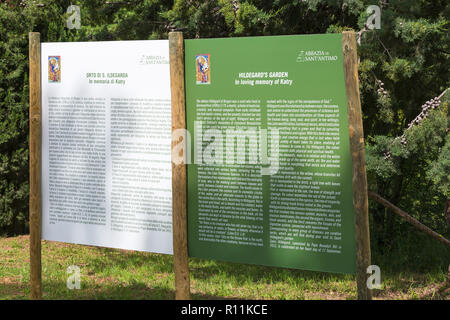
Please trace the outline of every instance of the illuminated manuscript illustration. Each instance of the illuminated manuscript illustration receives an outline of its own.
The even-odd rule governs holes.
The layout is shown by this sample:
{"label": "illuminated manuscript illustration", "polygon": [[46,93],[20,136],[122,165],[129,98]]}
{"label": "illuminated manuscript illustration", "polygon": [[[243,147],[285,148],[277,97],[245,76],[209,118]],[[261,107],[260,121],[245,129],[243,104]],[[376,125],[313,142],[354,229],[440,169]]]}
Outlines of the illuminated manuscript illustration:
{"label": "illuminated manuscript illustration", "polygon": [[196,83],[199,84],[209,84],[211,83],[210,72],[211,67],[210,60],[210,55],[208,54],[203,54],[201,55],[196,55]]}
{"label": "illuminated manuscript illustration", "polygon": [[49,82],[61,82],[61,57],[59,56],[49,56],[48,59],[48,78]]}

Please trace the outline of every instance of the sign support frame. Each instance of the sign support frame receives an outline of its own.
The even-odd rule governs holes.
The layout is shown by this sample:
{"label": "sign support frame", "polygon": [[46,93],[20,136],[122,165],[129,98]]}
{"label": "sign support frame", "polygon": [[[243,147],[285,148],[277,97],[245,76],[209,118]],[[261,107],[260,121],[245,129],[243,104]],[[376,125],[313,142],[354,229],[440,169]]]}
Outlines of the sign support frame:
{"label": "sign support frame", "polygon": [[[342,33],[342,44],[348,117],[348,125],[352,163],[353,202],[355,213],[356,267],[357,299],[368,300],[372,299],[372,294],[366,283],[367,277],[366,271],[371,262],[368,208],[368,197],[364,147],[364,138],[359,87],[356,36],[354,32],[347,31]],[[42,107],[41,94],[41,56],[40,33],[36,32],[29,32],[29,88],[30,92],[29,121],[29,146],[30,194],[29,203],[30,247],[30,299],[42,299],[42,269],[41,252],[42,212],[41,175],[41,144],[42,132],[41,111]],[[185,300],[190,299],[190,281],[187,236],[187,189],[186,160],[181,163],[172,160],[172,195],[173,251],[175,275],[175,298]],[[172,132],[179,129],[186,130],[186,115],[184,65],[184,41],[182,32],[169,32],[169,46],[171,89]],[[181,139],[172,142],[172,150],[180,143],[184,143],[183,153],[187,151],[186,147],[187,131]],[[186,159],[186,154],[172,155],[172,159],[181,157]]]}

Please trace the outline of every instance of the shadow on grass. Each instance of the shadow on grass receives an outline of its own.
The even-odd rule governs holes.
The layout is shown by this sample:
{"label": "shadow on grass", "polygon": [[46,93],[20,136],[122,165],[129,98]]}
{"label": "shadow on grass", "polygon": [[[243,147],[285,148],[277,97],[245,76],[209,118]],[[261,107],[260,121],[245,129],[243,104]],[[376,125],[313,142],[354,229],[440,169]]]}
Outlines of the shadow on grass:
{"label": "shadow on grass", "polygon": [[[101,283],[85,283],[86,287],[79,290],[68,290],[63,281],[55,281],[44,277],[43,290],[45,299],[138,299],[165,300],[174,298],[173,284],[169,278],[168,283],[145,282],[143,278],[160,273],[162,277],[172,276],[174,271],[173,262],[173,256],[153,253],[86,246],[87,252],[80,251],[81,260],[87,263],[88,276],[107,272],[99,276]],[[190,258],[190,267],[191,279],[201,282],[197,286],[199,290],[210,291],[204,288],[228,282],[234,287],[244,288],[255,283],[264,285],[277,283],[277,289],[284,285],[293,285],[291,290],[296,290],[300,287],[322,294],[326,299],[331,288],[343,284],[338,290],[347,294],[352,287],[356,277],[351,275],[269,267],[196,258]],[[380,264],[382,271],[382,281],[387,283],[386,290],[381,290],[374,295],[384,299],[398,298],[421,299],[450,299],[450,286],[440,280],[444,270],[440,267],[434,271],[430,279],[426,273],[391,270]],[[28,283],[7,283],[0,285],[0,300],[4,297],[8,299],[28,299],[29,295]],[[222,296],[193,293],[192,299],[226,299]],[[133,273],[134,269],[139,269],[139,280]],[[120,282],[109,281],[117,275]],[[66,245],[72,250],[79,250],[72,245]],[[53,271],[57,268],[52,265]],[[50,264],[54,263],[49,259]]]}
{"label": "shadow on grass", "polygon": [[395,292],[401,293],[409,297],[407,299],[416,300],[450,300],[450,282],[446,281],[439,283],[440,282],[432,283],[427,283],[427,281],[419,277],[418,279],[412,280],[396,279],[389,290],[391,292],[385,295],[389,299],[390,293]]}
{"label": "shadow on grass", "polygon": [[431,293],[425,294],[420,296],[419,299],[430,300],[450,300],[450,281],[445,283],[437,286],[434,291],[429,292]]}
{"label": "shadow on grass", "polygon": [[[171,300],[175,299],[175,291],[164,287],[154,286],[149,287],[144,283],[137,282],[129,285],[118,284],[94,285],[83,286],[79,289],[68,290],[62,282],[53,282],[45,281],[42,288],[43,300]],[[12,283],[0,286],[0,300],[27,300],[30,296],[30,291],[28,285],[21,283]],[[211,295],[192,293],[191,300],[230,300],[229,298]]]}
{"label": "shadow on grass", "polygon": [[349,280],[352,276],[347,274],[327,273],[323,272],[282,268],[254,265],[236,263],[219,261],[213,261],[205,259],[195,258],[190,258],[190,272],[195,278],[205,280],[215,275],[222,274],[227,278],[232,277],[237,283],[241,284],[249,281],[256,282],[265,282],[270,283],[296,279],[307,282],[312,280],[321,282],[341,280]]}
{"label": "shadow on grass", "polygon": [[9,299],[14,299],[17,297],[19,298],[24,296],[26,294],[27,290],[26,285],[22,283],[10,283],[6,284],[0,284],[0,300]]}
{"label": "shadow on grass", "polygon": [[97,250],[101,251],[104,255],[102,256],[97,255],[89,260],[90,265],[94,271],[103,270],[110,268],[119,268],[125,270],[131,267],[138,267],[147,266],[152,269],[153,272],[164,273],[174,273],[173,260],[173,256],[171,255],[160,254],[144,252],[132,251],[107,248],[93,247]]}
{"label": "shadow on grass", "polygon": [[[133,280],[126,282],[117,282],[106,279],[100,283],[82,281],[80,290],[68,290],[64,280],[43,279],[43,299],[58,300],[172,300],[176,295],[171,287],[173,283],[163,284]],[[192,268],[193,279],[204,272],[208,273],[204,278],[213,277],[215,271],[225,272],[227,276],[236,278],[243,282],[250,277],[251,281],[267,281],[271,279],[283,283],[286,275],[294,279],[306,279],[325,282],[334,280],[333,275],[304,271],[244,265],[228,263],[220,263],[216,265]],[[387,290],[376,290],[373,295],[379,299],[449,300],[450,296],[450,282],[438,282],[431,284],[424,278],[407,279],[397,278],[392,280],[391,284]],[[29,299],[29,285],[25,282],[12,282],[0,285],[0,299]],[[195,292],[190,296],[194,300],[220,300],[241,299],[225,297],[219,295],[199,293]],[[328,299],[327,288],[317,288],[317,294],[324,299]],[[203,262],[212,264],[212,261],[194,261],[194,264]],[[242,282],[241,286],[245,288],[246,284]],[[243,274],[239,279],[238,274]]]}
{"label": "shadow on grass", "polygon": [[[262,282],[268,283],[281,282],[294,279],[301,281],[318,281],[323,282],[350,279],[351,275],[292,269],[271,267],[220,261],[196,258],[190,258],[189,268],[191,276],[196,279],[203,280],[207,280],[214,276],[221,275],[225,278],[232,278],[238,284],[243,284],[249,282]],[[96,255],[89,260],[90,268],[95,272],[115,268],[119,268],[123,270],[130,268],[136,268],[148,265],[153,272],[164,273],[174,273],[173,259],[173,255],[168,255],[106,248],[92,247],[102,252],[103,256]]]}

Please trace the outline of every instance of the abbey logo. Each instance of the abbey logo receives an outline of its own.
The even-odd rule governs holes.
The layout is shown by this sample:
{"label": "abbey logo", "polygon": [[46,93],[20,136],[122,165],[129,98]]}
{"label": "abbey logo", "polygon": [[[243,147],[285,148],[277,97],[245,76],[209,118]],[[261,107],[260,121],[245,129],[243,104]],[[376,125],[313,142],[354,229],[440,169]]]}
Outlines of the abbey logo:
{"label": "abbey logo", "polygon": [[331,55],[330,52],[321,50],[301,50],[298,54],[296,60],[296,62],[322,62],[337,61],[338,58],[337,55]]}
{"label": "abbey logo", "polygon": [[144,54],[140,56],[138,62],[139,65],[152,65],[169,64],[169,62],[167,58],[161,55],[150,55]]}

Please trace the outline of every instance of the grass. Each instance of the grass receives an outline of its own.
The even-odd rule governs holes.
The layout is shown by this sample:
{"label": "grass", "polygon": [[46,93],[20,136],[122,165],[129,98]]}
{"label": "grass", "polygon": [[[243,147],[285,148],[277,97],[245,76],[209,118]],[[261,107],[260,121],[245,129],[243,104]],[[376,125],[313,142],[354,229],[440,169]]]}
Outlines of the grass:
{"label": "grass", "polygon": [[[42,241],[43,299],[174,299],[174,277],[172,256],[150,253],[77,245],[56,242]],[[354,276],[229,263],[202,259],[190,258],[191,289],[192,299],[356,299],[356,284]],[[375,299],[450,299],[450,286],[445,269],[424,273],[411,273],[391,272],[384,275],[382,267],[382,288],[374,291]],[[7,238],[0,238],[0,299],[29,299],[29,235]],[[65,272],[70,265],[77,265],[81,271],[81,289],[69,290],[65,284],[69,275]]]}

